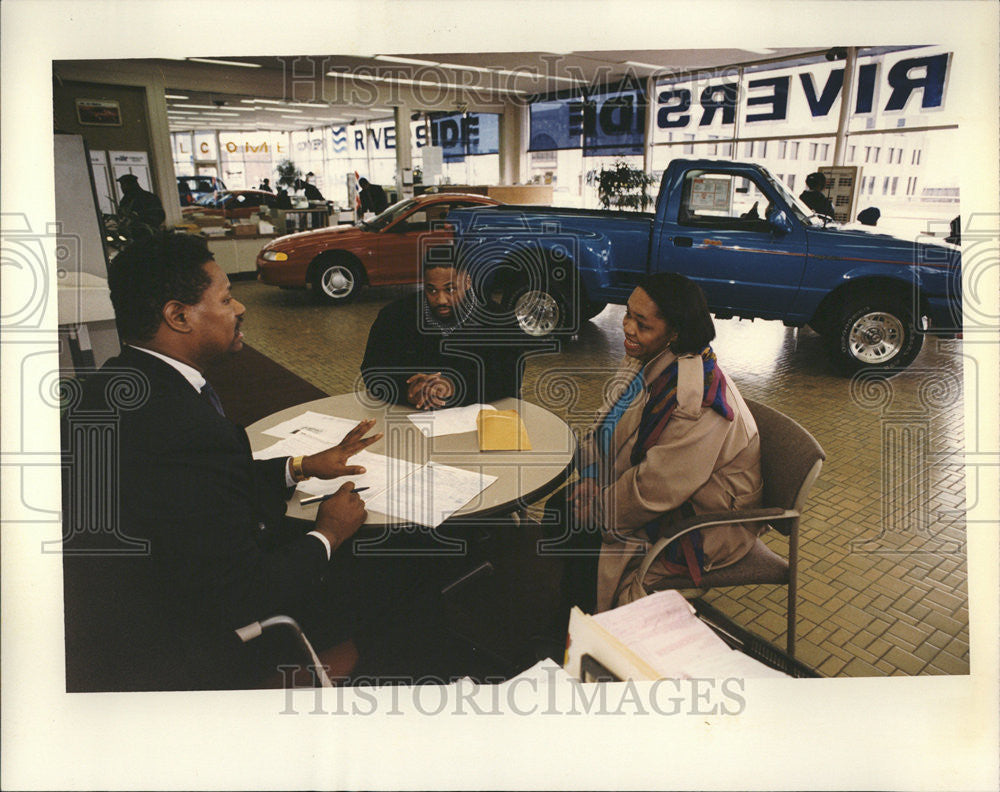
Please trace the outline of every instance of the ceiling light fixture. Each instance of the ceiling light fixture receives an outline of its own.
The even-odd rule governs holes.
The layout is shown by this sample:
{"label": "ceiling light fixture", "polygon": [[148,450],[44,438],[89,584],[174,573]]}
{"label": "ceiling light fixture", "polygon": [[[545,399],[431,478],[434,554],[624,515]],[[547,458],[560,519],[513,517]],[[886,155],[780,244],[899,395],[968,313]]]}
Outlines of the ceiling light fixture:
{"label": "ceiling light fixture", "polygon": [[447,83],[425,80],[414,80],[406,78],[365,74],[356,74],[344,72],[331,71],[325,75],[329,77],[337,77],[354,80],[363,80],[429,87],[444,89],[455,88],[481,90],[487,90],[499,93],[508,93],[521,94],[520,90],[495,86],[478,86],[465,84]]}
{"label": "ceiling light fixture", "polygon": [[271,107],[261,108],[265,111],[280,112],[284,112],[291,113],[300,114],[304,111],[291,109],[283,106],[281,107]]}
{"label": "ceiling light fixture", "polygon": [[185,95],[173,94],[165,94],[165,99],[186,100],[190,98]]}
{"label": "ceiling light fixture", "polygon": [[261,64],[226,60],[209,58],[189,57],[185,59],[194,62],[205,63],[217,65],[235,66],[249,68],[261,68]]}

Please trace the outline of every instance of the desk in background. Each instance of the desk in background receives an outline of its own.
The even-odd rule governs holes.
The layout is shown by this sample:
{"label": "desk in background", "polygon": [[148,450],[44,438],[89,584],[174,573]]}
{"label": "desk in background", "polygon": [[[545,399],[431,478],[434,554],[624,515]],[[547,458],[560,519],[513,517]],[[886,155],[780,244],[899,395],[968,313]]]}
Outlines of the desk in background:
{"label": "desk in background", "polygon": [[276,235],[242,235],[240,236],[220,236],[207,238],[208,247],[220,268],[229,275],[243,273],[256,272],[256,255],[266,243]]}

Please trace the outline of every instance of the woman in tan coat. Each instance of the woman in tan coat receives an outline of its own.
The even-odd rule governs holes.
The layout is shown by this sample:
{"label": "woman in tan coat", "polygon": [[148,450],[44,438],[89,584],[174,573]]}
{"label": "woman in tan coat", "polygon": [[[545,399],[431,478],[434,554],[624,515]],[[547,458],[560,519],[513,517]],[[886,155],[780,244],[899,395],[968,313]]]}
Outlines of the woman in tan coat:
{"label": "woman in tan coat", "polygon": [[[709,344],[716,334],[701,288],[684,276],[663,273],[646,277],[630,296],[623,322],[625,359],[595,423],[581,441],[577,462],[580,479],[561,503],[555,499],[548,505],[562,511],[576,557],[568,560],[564,592],[582,608],[603,611],[642,595],[633,584],[636,570],[649,547],[671,521],[698,513],[748,508],[759,505],[762,492],[759,438],[754,420],[735,386],[719,366]],[[751,549],[757,533],[739,523],[701,529],[670,545],[645,578],[654,587],[658,576],[689,574],[694,587],[702,572],[735,563]]]}

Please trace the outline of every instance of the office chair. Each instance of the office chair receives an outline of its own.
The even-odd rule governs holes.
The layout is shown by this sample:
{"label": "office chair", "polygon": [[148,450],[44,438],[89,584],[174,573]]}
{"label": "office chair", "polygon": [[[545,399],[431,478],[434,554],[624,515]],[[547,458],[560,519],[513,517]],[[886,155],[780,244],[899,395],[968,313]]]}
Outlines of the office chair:
{"label": "office chair", "polygon": [[[263,681],[262,687],[335,687],[327,671],[328,670],[338,679],[346,678],[356,666],[359,658],[357,649],[352,641],[348,640],[329,649],[318,655],[295,619],[286,615],[276,615],[234,630],[242,642],[246,643],[262,635],[264,631],[278,627],[290,630],[305,655],[311,663],[303,669],[299,668],[289,676],[278,674]],[[308,670],[313,673],[307,678],[300,671]]]}
{"label": "office chair", "polygon": [[653,587],[657,590],[670,589],[710,588],[759,584],[783,585],[787,587],[787,653],[794,658],[798,561],[799,523],[810,489],[818,477],[826,455],[812,435],[794,420],[774,409],[750,400],[746,400],[760,433],[762,471],[764,490],[762,507],[754,509],[699,514],[670,525],[668,535],[660,538],[646,554],[633,584],[640,597],[652,592],[644,583],[648,572],[657,557],[672,540],[697,528],[736,522],[765,522],[789,539],[787,560],[774,552],[758,538],[749,553],[735,564],[703,573],[701,585],[696,587],[689,576],[669,576],[658,579]]}

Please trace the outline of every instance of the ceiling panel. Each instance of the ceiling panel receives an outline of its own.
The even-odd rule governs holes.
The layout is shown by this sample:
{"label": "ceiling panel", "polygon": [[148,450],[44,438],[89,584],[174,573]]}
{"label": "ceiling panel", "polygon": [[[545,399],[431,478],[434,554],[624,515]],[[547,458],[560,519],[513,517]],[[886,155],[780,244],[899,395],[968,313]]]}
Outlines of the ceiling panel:
{"label": "ceiling panel", "polygon": [[[775,50],[707,49],[577,51],[566,53],[536,51],[514,52],[377,53],[371,57],[336,55],[245,56],[237,54],[211,54],[203,57],[258,65],[257,69],[177,59],[110,61],[64,61],[53,64],[57,76],[72,80],[74,68],[83,64],[92,69],[115,69],[118,73],[155,69],[162,76],[170,95],[183,95],[187,99],[168,99],[172,129],[191,128],[297,129],[391,117],[393,106],[404,102],[418,110],[454,110],[464,108],[498,111],[512,98],[616,82],[627,76],[646,77],[659,71],[671,73],[746,64],[816,53],[820,48]],[[321,104],[320,108],[273,103],[286,100]]]}

